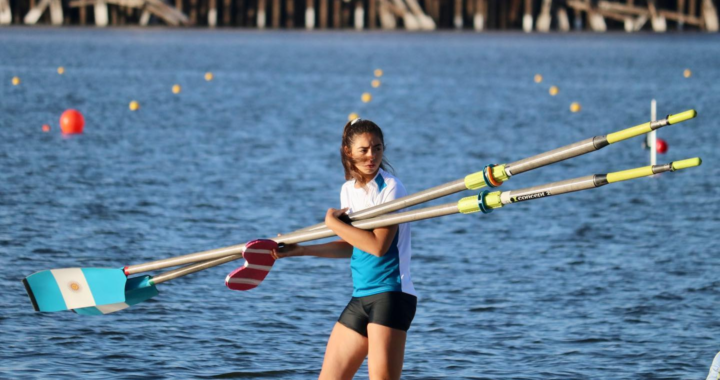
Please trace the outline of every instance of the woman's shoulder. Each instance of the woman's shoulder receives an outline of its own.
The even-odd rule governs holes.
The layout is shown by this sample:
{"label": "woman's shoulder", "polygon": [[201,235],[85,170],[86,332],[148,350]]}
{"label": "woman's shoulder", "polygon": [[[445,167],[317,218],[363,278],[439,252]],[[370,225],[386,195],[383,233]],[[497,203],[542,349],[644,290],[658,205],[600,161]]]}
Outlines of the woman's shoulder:
{"label": "woman's shoulder", "polygon": [[383,188],[386,188],[390,190],[397,190],[402,193],[406,193],[406,190],[401,180],[391,173],[380,168],[380,173],[379,173],[382,178],[384,184]]}
{"label": "woman's shoulder", "polygon": [[345,192],[351,190],[354,186],[355,181],[354,178],[343,183],[343,184],[341,188],[341,192]]}

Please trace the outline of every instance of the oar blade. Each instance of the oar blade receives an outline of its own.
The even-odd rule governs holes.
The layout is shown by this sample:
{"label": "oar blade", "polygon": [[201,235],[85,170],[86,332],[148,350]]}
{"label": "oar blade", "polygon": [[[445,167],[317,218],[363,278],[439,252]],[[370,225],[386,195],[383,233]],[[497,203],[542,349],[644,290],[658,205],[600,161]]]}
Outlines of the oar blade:
{"label": "oar blade", "polygon": [[269,272],[274,264],[275,260],[271,255],[271,250],[278,248],[278,244],[274,241],[261,239],[252,241],[247,243],[243,252],[243,257],[246,261],[244,265],[229,274],[226,278],[226,286],[232,290],[239,290],[243,291],[252,289],[256,287],[262,282]]}
{"label": "oar blade", "polygon": [[159,294],[158,290],[151,280],[151,276],[141,276],[128,279],[125,288],[125,301],[123,302],[73,309],[75,313],[83,315],[103,315],[123,310],[134,305],[148,300]]}
{"label": "oar blade", "polygon": [[50,312],[116,303],[125,301],[124,289],[127,279],[122,269],[106,268],[66,268],[42,271],[31,275],[22,280],[35,311]]}

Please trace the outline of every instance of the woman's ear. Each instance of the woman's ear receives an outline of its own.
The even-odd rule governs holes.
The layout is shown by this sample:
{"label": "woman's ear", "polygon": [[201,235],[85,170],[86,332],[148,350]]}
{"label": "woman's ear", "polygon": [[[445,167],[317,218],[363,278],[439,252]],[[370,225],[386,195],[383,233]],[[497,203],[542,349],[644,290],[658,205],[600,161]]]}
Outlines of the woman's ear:
{"label": "woman's ear", "polygon": [[348,146],[343,146],[343,150],[345,155],[349,157],[352,157],[351,150]]}

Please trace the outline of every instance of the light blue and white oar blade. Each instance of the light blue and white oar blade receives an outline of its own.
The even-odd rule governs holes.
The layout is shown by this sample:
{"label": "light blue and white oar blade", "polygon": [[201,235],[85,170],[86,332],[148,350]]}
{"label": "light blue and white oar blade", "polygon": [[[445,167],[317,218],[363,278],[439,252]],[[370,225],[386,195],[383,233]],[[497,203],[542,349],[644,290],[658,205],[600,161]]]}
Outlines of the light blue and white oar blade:
{"label": "light blue and white oar blade", "polygon": [[75,309],[72,311],[82,315],[102,315],[111,313],[125,309],[131,306],[147,300],[159,294],[156,287],[152,282],[150,276],[141,276],[128,279],[125,288],[125,301],[123,302],[97,306]]}
{"label": "light blue and white oar blade", "polygon": [[38,272],[23,279],[26,290],[36,311],[50,312],[117,303],[125,301],[125,286],[127,279],[122,268],[118,269],[106,268],[66,268]]}

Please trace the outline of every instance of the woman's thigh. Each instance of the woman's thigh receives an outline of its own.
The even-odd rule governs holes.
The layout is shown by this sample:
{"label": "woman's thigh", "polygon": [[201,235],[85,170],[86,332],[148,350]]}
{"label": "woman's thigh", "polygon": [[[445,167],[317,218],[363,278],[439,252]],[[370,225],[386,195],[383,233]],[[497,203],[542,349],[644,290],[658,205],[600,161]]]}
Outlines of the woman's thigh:
{"label": "woman's thigh", "polygon": [[368,353],[368,338],[363,336],[357,332],[339,323],[336,323],[329,339],[319,379],[322,380],[352,379],[355,374],[365,359]]}
{"label": "woman's thigh", "polygon": [[368,339],[369,343],[368,352],[368,362],[369,376],[371,380],[382,379],[400,379],[404,358],[404,353],[407,334],[405,331],[399,330],[373,323],[368,324]]}

